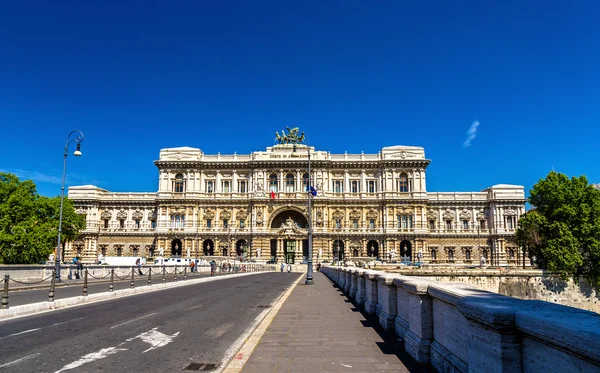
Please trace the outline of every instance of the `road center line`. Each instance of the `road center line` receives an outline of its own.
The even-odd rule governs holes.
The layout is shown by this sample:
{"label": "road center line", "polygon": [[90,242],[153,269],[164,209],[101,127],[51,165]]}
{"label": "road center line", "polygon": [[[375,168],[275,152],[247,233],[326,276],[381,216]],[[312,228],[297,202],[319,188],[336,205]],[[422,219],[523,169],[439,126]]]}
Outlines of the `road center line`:
{"label": "road center line", "polygon": [[11,362],[0,365],[0,369],[3,368],[10,366],[15,365],[19,363],[33,358],[41,354],[39,353],[34,353],[36,354],[29,355]]}
{"label": "road center line", "polygon": [[11,334],[5,337],[0,338],[1,339],[5,339],[11,337],[20,335],[30,333],[39,330],[43,328],[35,328],[33,329],[27,330],[16,333]]}
{"label": "road center line", "polygon": [[116,328],[116,327],[124,325],[141,319],[154,315],[158,314],[156,313],[151,313],[149,314],[124,322],[110,327],[110,329]]}
{"label": "road center line", "polygon": [[78,320],[84,319],[82,318],[84,317],[81,317],[74,319],[58,323],[52,324],[52,326],[57,326],[65,324],[71,322]]}

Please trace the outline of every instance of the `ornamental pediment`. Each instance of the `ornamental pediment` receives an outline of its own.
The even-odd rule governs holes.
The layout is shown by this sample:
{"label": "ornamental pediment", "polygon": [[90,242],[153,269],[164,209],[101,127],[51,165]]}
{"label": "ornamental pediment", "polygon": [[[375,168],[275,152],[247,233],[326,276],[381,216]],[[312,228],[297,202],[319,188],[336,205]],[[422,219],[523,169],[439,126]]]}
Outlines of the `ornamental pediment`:
{"label": "ornamental pediment", "polygon": [[283,222],[278,230],[278,234],[281,235],[288,237],[301,235],[302,236],[307,234],[307,230],[305,229],[300,228],[296,222],[291,218],[289,218],[284,222]]}
{"label": "ornamental pediment", "polygon": [[188,147],[180,147],[176,148],[171,148],[161,149],[160,154],[160,160],[170,161],[195,160],[200,160],[202,155],[202,151],[200,149]]}
{"label": "ornamental pediment", "polygon": [[424,149],[420,147],[408,146],[393,146],[389,147],[382,148],[382,154],[384,159],[401,159],[399,160],[408,159],[425,159]]}

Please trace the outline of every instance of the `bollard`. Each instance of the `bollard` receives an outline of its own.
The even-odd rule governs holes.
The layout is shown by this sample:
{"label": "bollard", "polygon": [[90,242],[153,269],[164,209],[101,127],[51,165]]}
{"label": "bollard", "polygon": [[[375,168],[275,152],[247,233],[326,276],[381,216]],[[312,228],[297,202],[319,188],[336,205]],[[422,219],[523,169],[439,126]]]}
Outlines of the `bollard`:
{"label": "bollard", "polygon": [[184,281],[187,279],[187,267],[184,267],[183,277]]}
{"label": "bollard", "polygon": [[162,275],[162,283],[164,284],[166,280],[165,277],[166,268],[164,264],[163,266]]}
{"label": "bollard", "polygon": [[109,292],[113,292],[114,288],[114,268],[111,269],[111,274],[109,286]]}
{"label": "bollard", "polygon": [[174,270],[174,281],[177,282],[177,265],[175,265]]}
{"label": "bollard", "polygon": [[2,294],[1,309],[9,309],[8,305],[9,301],[8,299],[9,283],[9,275],[5,273],[4,280],[3,292]]}
{"label": "bollard", "polygon": [[134,278],[135,271],[135,267],[132,267],[131,274],[131,280],[130,287],[133,288],[135,287]]}
{"label": "bollard", "polygon": [[50,302],[54,302],[55,290],[56,272],[56,270],[53,270],[49,293],[48,297],[49,297],[48,301]]}
{"label": "bollard", "polygon": [[152,283],[151,281],[152,267],[149,267],[148,270],[148,280],[147,284],[150,286]]}
{"label": "bollard", "polygon": [[87,296],[88,294],[88,269],[86,268],[84,272],[84,276],[83,291],[83,296]]}

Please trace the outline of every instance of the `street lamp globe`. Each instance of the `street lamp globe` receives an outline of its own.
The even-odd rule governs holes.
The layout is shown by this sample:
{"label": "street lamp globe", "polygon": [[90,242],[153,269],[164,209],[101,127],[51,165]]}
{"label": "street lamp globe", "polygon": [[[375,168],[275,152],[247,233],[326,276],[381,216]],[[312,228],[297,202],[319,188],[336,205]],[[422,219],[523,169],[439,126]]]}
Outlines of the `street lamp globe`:
{"label": "street lamp globe", "polygon": [[81,148],[81,144],[79,143],[77,143],[77,147],[73,154],[75,155],[73,156],[82,156]]}

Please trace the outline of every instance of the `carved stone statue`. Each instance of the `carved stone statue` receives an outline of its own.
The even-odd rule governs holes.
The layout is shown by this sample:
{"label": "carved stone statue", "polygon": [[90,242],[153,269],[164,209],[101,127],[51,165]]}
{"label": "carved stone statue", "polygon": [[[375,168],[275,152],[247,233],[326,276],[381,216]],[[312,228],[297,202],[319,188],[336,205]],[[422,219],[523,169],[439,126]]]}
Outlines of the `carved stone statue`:
{"label": "carved stone statue", "polygon": [[191,249],[187,248],[187,256],[189,259],[190,255],[190,250]]}
{"label": "carved stone statue", "polygon": [[281,135],[276,131],[276,141],[280,144],[301,144],[304,140],[305,136],[304,132],[300,133],[298,127],[291,128],[286,126],[287,135],[283,129]]}
{"label": "carved stone statue", "polygon": [[164,248],[161,247],[159,251],[159,254],[161,257],[164,256]]}
{"label": "carved stone statue", "polygon": [[256,251],[256,255],[258,259],[259,258],[260,260],[261,256],[261,250],[259,247]]}

